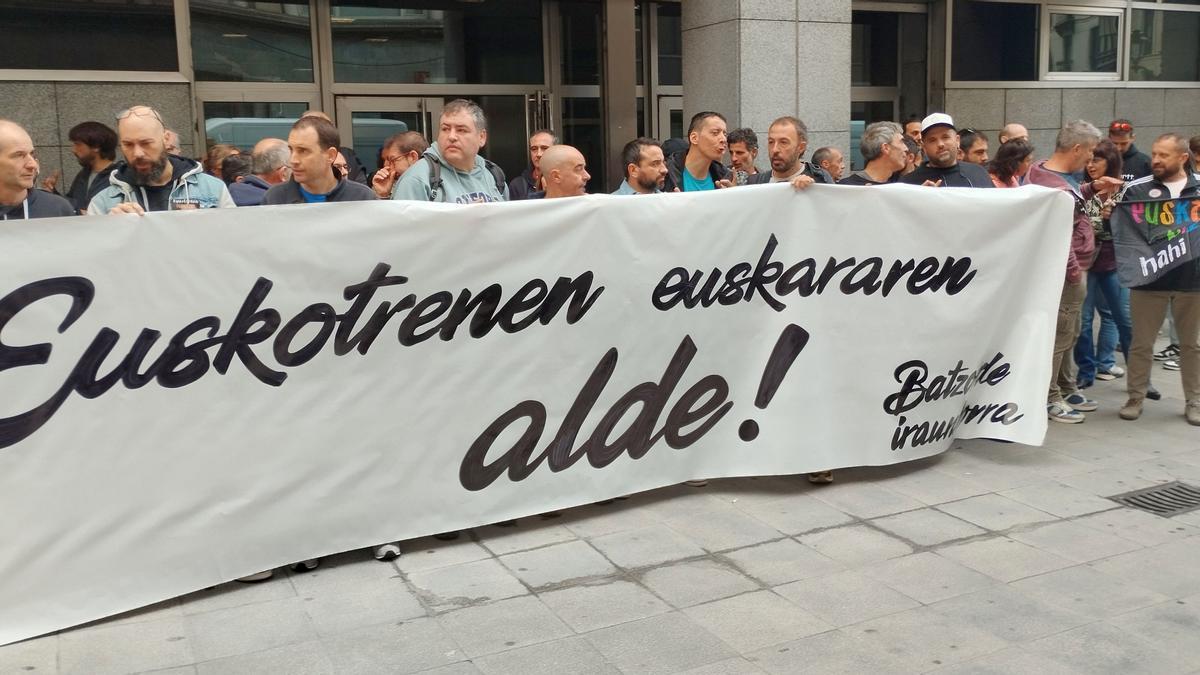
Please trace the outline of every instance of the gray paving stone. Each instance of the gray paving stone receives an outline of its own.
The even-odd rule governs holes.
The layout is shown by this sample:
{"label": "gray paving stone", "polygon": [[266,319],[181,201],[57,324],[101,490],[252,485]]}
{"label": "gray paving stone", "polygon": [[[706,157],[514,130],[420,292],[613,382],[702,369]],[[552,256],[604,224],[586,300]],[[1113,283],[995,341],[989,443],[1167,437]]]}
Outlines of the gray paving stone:
{"label": "gray paving stone", "polygon": [[684,611],[686,615],[740,653],[745,654],[777,644],[830,630],[834,627],[771,591],[763,590],[695,606]]}
{"label": "gray paving stone", "polygon": [[1099,617],[1113,616],[1163,602],[1170,598],[1153,591],[1126,583],[1117,578],[1103,574],[1089,566],[1081,565],[1013,582],[1011,586],[1043,601],[1086,616]]}
{"label": "gray paving stone", "polygon": [[366,675],[370,673],[412,673],[452,664],[468,658],[437,620],[430,618],[421,618],[408,621],[385,623],[340,634],[324,640],[325,651],[336,666],[339,675]]}
{"label": "gray paving stone", "polygon": [[1055,451],[1088,463],[1097,468],[1118,466],[1146,459],[1150,459],[1153,455],[1135,448],[1113,442],[1107,439],[1098,439],[1087,437],[1082,437],[1067,443],[1056,443],[1054,447]]}
{"label": "gray paving stone", "polygon": [[763,503],[736,504],[740,509],[781,532],[791,535],[847,524],[853,521],[853,517],[809,495],[802,494],[780,498]]}
{"label": "gray paving stone", "polygon": [[58,672],[66,675],[75,673],[93,675],[115,674],[180,666],[192,663],[196,657],[183,616],[130,624],[86,628],[65,632],[60,635],[58,653]]}
{"label": "gray paving stone", "polygon": [[954,562],[933,552],[924,552],[883,562],[862,568],[863,573],[914,599],[926,604],[989,587],[997,582],[992,578]]}
{"label": "gray paving stone", "polygon": [[773,586],[832,573],[844,569],[844,565],[813,550],[791,539],[784,539],[748,547],[725,553],[724,557],[743,572],[769,586]]}
{"label": "gray paving stone", "polygon": [[186,617],[192,650],[198,662],[251,653],[281,646],[311,641],[318,636],[299,598],[258,603],[209,612]]}
{"label": "gray paving stone", "polygon": [[1001,585],[942,601],[931,605],[934,610],[960,624],[970,625],[1012,642],[1024,642],[1067,630],[1092,621],[1093,618],[1065,610],[1049,604],[1009,586]]}
{"label": "gray paving stone", "polygon": [[323,592],[302,597],[303,606],[317,632],[324,637],[388,621],[398,621],[426,616],[426,611],[416,596],[397,580],[386,584],[365,585],[332,592]]}
{"label": "gray paving stone", "polygon": [[1008,642],[985,631],[951,620],[927,607],[922,607],[868,621],[842,630],[861,639],[878,650],[884,650],[902,662],[906,670],[917,669],[930,670],[937,666],[952,664],[972,659],[1008,647]]}
{"label": "gray paving stone", "polygon": [[443,541],[428,537],[404,542],[404,554],[395,561],[395,565],[404,573],[414,573],[491,558],[490,552],[478,544],[461,535],[459,539],[451,541]]}
{"label": "gray paving stone", "polygon": [[196,614],[257,603],[281,600],[296,597],[296,591],[287,574],[281,571],[276,571],[275,576],[268,581],[249,584],[238,582],[231,582],[184,596],[180,600],[180,611],[185,615]]}
{"label": "gray paving stone", "polygon": [[1057,519],[1052,515],[996,494],[988,494],[943,504],[937,507],[940,510],[989,530],[1004,531],[1017,526],[1049,521]]}
{"label": "gray paving stone", "polygon": [[1074,523],[1123,538],[1145,546],[1154,546],[1200,534],[1200,528],[1181,522],[1175,518],[1167,519],[1130,508],[1119,508],[1112,510],[1081,517],[1073,520]]}
{"label": "gray paving stone", "polygon": [[919,607],[919,602],[895,590],[856,571],[846,571],[839,573],[783,585],[775,588],[775,592],[834,626],[846,626],[898,612]]}
{"label": "gray paving stone", "polygon": [[535,588],[558,583],[573,579],[580,579],[614,574],[618,571],[599,553],[584,541],[576,540],[533,550],[502,556],[499,560],[518,577],[531,587]]}
{"label": "gray paving stone", "polygon": [[835,483],[821,490],[814,491],[813,496],[838,510],[860,518],[873,518],[920,508],[926,505],[914,499],[869,482],[858,482],[854,483]]}
{"label": "gray paving stone", "polygon": [[494,558],[448,567],[441,567],[432,570],[410,574],[409,581],[429,606],[442,609],[504,599],[527,594],[529,590],[514,575]]}
{"label": "gray paving stone", "polygon": [[821,675],[832,674],[859,675],[866,673],[894,673],[917,672],[895,656],[844,631],[832,631],[765,649],[751,654],[748,658],[767,672],[779,675],[792,675],[810,673]]}
{"label": "gray paving stone", "polygon": [[450,665],[436,668],[425,671],[421,671],[421,675],[478,675],[482,672],[470,661],[465,661]]}
{"label": "gray paving stone", "polygon": [[591,540],[592,544],[611,561],[620,566],[627,569],[644,567],[705,554],[703,549],[684,536],[664,525],[656,525],[598,537]]}
{"label": "gray paving stone", "polygon": [[1003,492],[1002,495],[1047,513],[1064,518],[1078,516],[1116,508],[1116,504],[1086,491],[1053,481],[1041,483]]}
{"label": "gray paving stone", "polygon": [[1014,539],[1067,559],[1082,563],[1109,557],[1140,549],[1140,545],[1131,541],[1068,521],[1049,524],[1021,532],[1014,532],[1010,536]]}
{"label": "gray paving stone", "polygon": [[1098,496],[1107,497],[1154,486],[1157,482],[1132,475],[1121,467],[1111,467],[1074,475],[1062,477],[1057,480],[1063,483]]}
{"label": "gray paving stone", "polygon": [[639,585],[626,581],[616,581],[605,584],[576,586],[543,593],[538,597],[566,623],[577,632],[582,633],[669,612],[671,607]]}
{"label": "gray paving stone", "polygon": [[1111,624],[1185,663],[1191,668],[1200,668],[1200,594],[1191,600],[1175,600],[1115,617],[1109,620]]}
{"label": "gray paving stone", "polygon": [[930,508],[925,508],[872,520],[870,524],[921,546],[930,546],[979,535],[986,534],[986,531],[962,520]]}
{"label": "gray paving stone", "polygon": [[1028,649],[1089,673],[1171,673],[1186,672],[1190,669],[1174,655],[1146,643],[1130,634],[1104,622],[1096,622],[1045,638],[1028,644]]}
{"label": "gray paving stone", "polygon": [[1009,582],[1055,570],[1073,566],[1075,562],[1006,537],[993,537],[988,539],[962,543],[939,548],[937,552],[943,556],[1003,582]]}
{"label": "gray paving stone", "polygon": [[585,673],[589,675],[619,675],[620,671],[610,663],[583,637],[571,637],[482,657],[473,662],[486,675],[560,675],[564,673]]}
{"label": "gray paving stone", "polygon": [[766,672],[743,657],[737,657],[683,671],[679,675],[760,675]]}
{"label": "gray paving stone", "polygon": [[642,580],[646,587],[675,607],[680,608],[727,597],[759,588],[756,583],[735,569],[712,560],[704,559],[656,568],[645,572]]}
{"label": "gray paving stone", "polygon": [[139,675],[197,675],[198,671],[197,666],[192,665],[173,668],[150,671],[146,671]]}
{"label": "gray paving stone", "polygon": [[369,551],[358,550],[323,558],[319,567],[312,571],[299,573],[289,571],[288,575],[296,595],[308,597],[339,594],[343,592],[360,590],[364,588],[383,588],[394,585],[404,587],[404,581],[393,565],[374,560]]}
{"label": "gray paving stone", "polygon": [[734,549],[782,537],[783,533],[740,511],[732,509],[713,511],[667,520],[667,524],[705,549],[712,552]]}
{"label": "gray paving stone", "polygon": [[595,505],[581,506],[566,513],[560,523],[577,536],[590,539],[603,536],[657,525],[660,521],[638,508],[637,503],[625,500],[606,505]]}
{"label": "gray paving stone", "polygon": [[875,562],[909,554],[913,549],[907,543],[865,525],[851,525],[798,536],[798,540],[803,544],[852,568]]}
{"label": "gray paving stone", "polygon": [[1084,671],[1074,669],[1045,655],[1026,651],[1023,646],[1016,646],[962,663],[933,671],[939,675],[1027,675],[1034,673],[1041,675],[1090,675]]}
{"label": "gray paving stone", "polygon": [[19,673],[23,675],[39,675],[58,672],[58,647],[59,637],[56,633],[50,635],[0,647],[0,673],[7,675],[15,675]]}
{"label": "gray paving stone", "polygon": [[480,544],[497,556],[541,547],[573,540],[578,535],[556,521],[542,521],[536,518],[519,519],[515,527],[504,527],[492,526],[476,529]]}
{"label": "gray paving stone", "polygon": [[988,493],[990,489],[972,480],[943,472],[935,466],[880,480],[875,482],[895,492],[905,495],[930,506]]}
{"label": "gray paving stone", "polygon": [[737,655],[720,640],[682,614],[674,612],[591,632],[586,637],[606,659],[624,672],[644,674],[672,673],[721,661]]}
{"label": "gray paving stone", "polygon": [[301,644],[289,645],[250,654],[244,654],[201,663],[197,665],[198,675],[258,675],[262,673],[288,673],[288,675],[336,675],[342,672],[327,655],[322,644],[318,640]]}
{"label": "gray paving stone", "polygon": [[438,620],[450,635],[470,657],[476,657],[560,638],[571,635],[571,630],[561,621],[537,598],[528,596],[509,599],[485,605],[456,610],[440,616]]}
{"label": "gray paving stone", "polygon": [[183,612],[179,598],[172,599],[137,609],[96,622],[92,625],[121,625],[161,619],[183,617]]}
{"label": "gray paving stone", "polygon": [[1108,576],[1149,589],[1173,598],[1187,597],[1200,589],[1200,565],[1195,564],[1200,558],[1200,537],[1189,538],[1136,551],[1093,563],[1091,567]]}

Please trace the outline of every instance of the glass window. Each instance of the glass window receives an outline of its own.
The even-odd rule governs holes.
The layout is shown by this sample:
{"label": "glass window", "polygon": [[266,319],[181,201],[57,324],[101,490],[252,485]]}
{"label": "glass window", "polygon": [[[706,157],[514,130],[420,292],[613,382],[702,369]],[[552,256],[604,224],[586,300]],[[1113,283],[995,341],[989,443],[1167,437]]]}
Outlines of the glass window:
{"label": "glass window", "polygon": [[958,81],[1034,81],[1038,79],[1038,47],[1040,5],[970,0],[954,0],[951,54],[951,67],[952,79]]}
{"label": "glass window", "polygon": [[1049,17],[1049,72],[1076,73],[1118,73],[1118,48],[1120,37],[1120,21],[1118,15],[1098,15],[1050,12]]}
{"label": "glass window", "polygon": [[11,69],[99,70],[177,72],[179,68],[172,0],[56,0],[52,2],[30,2],[26,0],[0,0],[0,34],[4,46],[0,49],[0,68]]}
{"label": "glass window", "polygon": [[1130,43],[1130,68],[1129,79],[1139,81],[1200,81],[1200,13],[1134,9],[1132,13],[1132,31]]}
{"label": "glass window", "polygon": [[851,105],[851,117],[849,170],[854,171],[863,169],[865,165],[861,152],[860,143],[862,134],[868,125],[880,121],[892,121],[896,119],[894,104],[890,101],[853,101]]}
{"label": "glass window", "polygon": [[196,79],[202,81],[261,82],[313,82],[312,43],[308,2],[250,2],[239,0],[190,0],[193,61]]}
{"label": "glass window", "polygon": [[[352,112],[353,150],[365,167],[369,176],[379,169],[380,152],[386,139],[395,134],[411,130],[420,131],[422,112],[414,110],[410,112],[379,112],[357,111]],[[342,139],[344,144],[348,139]]]}
{"label": "glass window", "polygon": [[857,11],[852,13],[852,40],[851,63],[852,86],[897,86],[899,45],[898,38],[898,14],[890,12],[873,12]]}
{"label": "glass window", "polygon": [[600,37],[601,29],[600,4],[589,2],[563,2],[560,6],[561,25],[562,79],[565,85],[598,85],[600,81]]}
{"label": "glass window", "polygon": [[659,80],[657,84],[668,86],[682,86],[682,35],[681,8],[679,4],[657,4],[657,37]]}
{"label": "glass window", "polygon": [[304,111],[308,109],[308,104],[303,102],[222,102],[206,101],[203,105],[205,135],[208,145],[222,143],[234,145],[245,151],[251,150],[255,143],[265,138],[278,138],[286,140],[291,127]]}
{"label": "glass window", "polygon": [[643,30],[644,14],[642,10],[642,3],[635,3],[635,41],[636,45],[635,52],[636,82],[638,86],[644,85],[645,76],[644,69],[644,59]]}
{"label": "glass window", "polygon": [[[528,136],[526,125],[526,97],[521,95],[485,95],[472,97],[482,108],[485,112],[488,124],[488,133],[487,142],[481,154],[500,166],[504,171],[509,180],[523,172],[529,163]],[[428,140],[435,141],[437,136],[436,126],[440,121],[436,112],[433,119],[434,128]],[[457,97],[445,97],[450,100]]]}
{"label": "glass window", "polygon": [[331,9],[334,79],[341,82],[464,84],[540,84],[544,82],[541,11],[541,0],[506,0],[502,2],[467,2],[404,0],[401,7],[393,0],[333,0]]}
{"label": "glass window", "polygon": [[603,131],[600,98],[563,98],[563,142],[577,148],[587,160],[587,167],[591,178],[587,185],[588,192],[596,192],[602,189],[604,169],[603,160]]}

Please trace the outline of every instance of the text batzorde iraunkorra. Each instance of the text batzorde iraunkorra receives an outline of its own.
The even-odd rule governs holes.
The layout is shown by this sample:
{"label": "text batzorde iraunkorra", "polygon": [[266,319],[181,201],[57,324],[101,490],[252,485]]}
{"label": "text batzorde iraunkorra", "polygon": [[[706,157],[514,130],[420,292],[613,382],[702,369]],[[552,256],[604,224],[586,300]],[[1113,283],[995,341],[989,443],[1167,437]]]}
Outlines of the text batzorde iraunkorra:
{"label": "text batzorde iraunkorra", "polygon": [[[406,347],[432,339],[452,340],[463,325],[472,338],[481,338],[496,328],[513,334],[538,324],[547,325],[562,313],[567,324],[577,324],[596,304],[605,290],[590,271],[550,282],[535,278],[506,298],[500,283],[477,291],[439,291],[421,298],[409,293],[396,301],[381,300],[368,312],[379,289],[406,284],[409,278],[390,274],[390,265],[379,263],[364,281],[345,287],[343,297],[350,305],[340,312],[328,303],[313,303],[285,322],[277,309],[263,306],[274,282],[259,277],[223,334],[218,316],[203,316],[178,330],[149,364],[146,359],[163,334],[151,328],[143,329],[118,364],[100,373],[122,336],[110,327],[101,328],[56,391],[35,408],[0,420],[0,448],[21,442],[47,423],[72,392],[89,399],[99,397],[119,384],[134,390],[155,381],[160,387],[179,388],[195,382],[212,370],[225,375],[236,358],[259,382],[282,386],[290,370],[307,364],[332,341],[335,355],[366,354],[379,335],[400,315],[396,339]],[[585,440],[578,442],[581,428],[618,365],[618,349],[608,349],[586,380],[556,434],[535,458],[546,424],[546,406],[537,400],[521,401],[489,424],[468,449],[460,467],[460,483],[468,490],[482,490],[505,473],[519,482],[546,462],[552,471],[565,470],[585,456],[592,467],[603,468],[625,452],[636,460],[660,440],[676,450],[690,446],[710,432],[733,408],[727,379],[715,373],[698,378],[678,399],[659,425],[666,406],[698,350],[693,338],[685,334],[659,379],[634,386],[612,405]],[[654,308],[666,312],[758,301],[782,312],[787,298],[834,292],[884,296],[899,291],[914,295],[941,292],[954,296],[968,286],[977,274],[968,256],[885,261],[879,257],[816,260],[810,257],[788,265],[773,259],[778,240],[772,234],[757,262],[738,262],[726,270],[692,271],[680,266],[667,271],[650,295]],[[899,389],[884,399],[884,411],[899,418],[891,448],[914,447],[949,437],[959,423],[1012,423],[1021,418],[1014,403],[967,406],[953,419],[909,425],[907,415],[922,403],[963,395],[976,384],[996,385],[1009,374],[1010,366],[1000,353],[970,373],[960,362],[946,373],[932,378],[924,361],[910,360],[894,370]],[[98,292],[90,279],[75,276],[43,279],[22,286],[0,299],[0,331],[27,306],[54,296],[68,296],[72,302],[57,331],[64,334],[90,307]],[[811,336],[804,328],[791,323],[783,329],[766,364],[754,402],[764,410]],[[49,363],[53,349],[50,343],[15,346],[0,341],[0,371]],[[488,461],[492,444],[510,424],[523,421],[526,430],[508,451]],[[758,437],[758,423],[748,418],[738,426],[738,437],[748,442]],[[615,428],[635,404],[641,405],[636,418],[614,439]],[[317,332],[297,344],[301,331],[309,334]]]}

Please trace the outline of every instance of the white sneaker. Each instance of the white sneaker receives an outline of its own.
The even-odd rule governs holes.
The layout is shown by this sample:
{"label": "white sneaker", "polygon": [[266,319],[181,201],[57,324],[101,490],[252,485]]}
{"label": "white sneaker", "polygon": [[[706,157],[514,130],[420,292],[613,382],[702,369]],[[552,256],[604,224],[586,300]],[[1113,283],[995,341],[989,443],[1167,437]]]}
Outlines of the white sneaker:
{"label": "white sneaker", "polygon": [[391,542],[374,547],[374,559],[385,562],[393,560],[399,557],[402,553],[399,542]]}
{"label": "white sneaker", "polygon": [[1086,417],[1083,413],[1072,408],[1065,403],[1056,402],[1047,405],[1048,419],[1062,423],[1075,424],[1081,423],[1085,421]]}
{"label": "white sneaker", "polygon": [[310,559],[294,563],[289,567],[293,572],[302,573],[311,571],[317,568],[320,563],[320,558],[315,559]]}

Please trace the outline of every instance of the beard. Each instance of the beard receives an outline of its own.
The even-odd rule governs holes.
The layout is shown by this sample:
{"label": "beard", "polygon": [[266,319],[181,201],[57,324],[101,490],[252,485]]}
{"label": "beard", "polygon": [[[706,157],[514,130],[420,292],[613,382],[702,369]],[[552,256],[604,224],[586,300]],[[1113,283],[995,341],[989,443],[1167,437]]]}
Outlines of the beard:
{"label": "beard", "polygon": [[164,152],[156,163],[152,164],[148,169],[144,171],[131,164],[131,168],[137,184],[142,185],[149,185],[156,184],[160,181],[164,174],[168,165],[168,155]]}
{"label": "beard", "polygon": [[652,192],[656,189],[661,189],[662,186],[657,177],[645,175],[640,175],[636,180],[639,187],[643,190]]}

